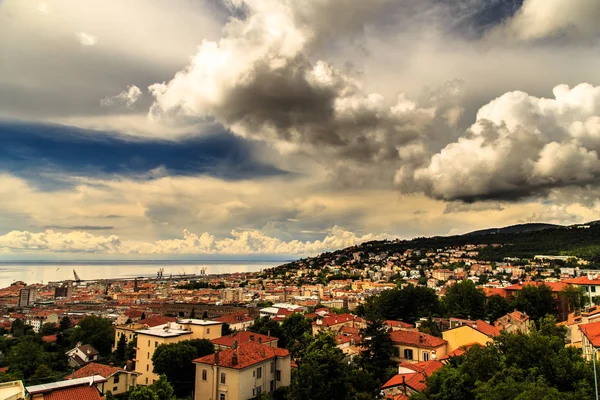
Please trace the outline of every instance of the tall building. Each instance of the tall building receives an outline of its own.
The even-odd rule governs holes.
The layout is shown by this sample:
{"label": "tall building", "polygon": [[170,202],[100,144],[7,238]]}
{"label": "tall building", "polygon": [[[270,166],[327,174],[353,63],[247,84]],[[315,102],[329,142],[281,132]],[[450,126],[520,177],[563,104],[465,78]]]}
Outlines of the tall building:
{"label": "tall building", "polygon": [[21,308],[30,306],[35,302],[37,294],[37,292],[35,288],[22,288],[24,289],[20,289],[20,291],[18,303],[18,307]]}

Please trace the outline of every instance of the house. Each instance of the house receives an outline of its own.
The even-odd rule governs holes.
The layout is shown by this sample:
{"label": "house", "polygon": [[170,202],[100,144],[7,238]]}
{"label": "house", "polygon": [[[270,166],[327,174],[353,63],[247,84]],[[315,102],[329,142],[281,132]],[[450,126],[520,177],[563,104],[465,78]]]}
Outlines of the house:
{"label": "house", "polygon": [[215,346],[215,347],[223,350],[233,348],[235,344],[239,345],[240,344],[250,342],[256,342],[260,344],[264,344],[273,347],[277,347],[278,340],[279,339],[269,335],[264,335],[248,331],[240,331],[232,334],[213,339],[211,341]]}
{"label": "house", "polygon": [[0,383],[0,400],[25,400],[25,389],[21,381],[12,381],[10,382]]}
{"label": "house", "polygon": [[416,330],[415,326],[411,324],[401,321],[391,320],[387,320],[383,322],[385,323],[384,324],[390,327],[392,331],[401,330]]}
{"label": "house", "polygon": [[499,335],[500,333],[499,329],[492,325],[480,320],[473,321],[465,320],[466,322],[463,324],[442,332],[442,336],[445,341],[447,341],[447,352],[452,352],[457,349],[464,346],[474,344],[479,344],[483,346],[487,343],[492,342],[494,337]]}
{"label": "house", "polygon": [[247,314],[241,312],[239,313],[234,313],[215,318],[213,320],[224,323],[227,323],[232,330],[242,331],[248,328],[253,325],[254,319],[248,316]]}
{"label": "house", "polygon": [[529,316],[515,309],[514,311],[505,315],[501,317],[495,321],[494,326],[501,331],[505,331],[511,333],[520,332],[526,334],[530,333],[532,321],[531,321]]}
{"label": "house", "polygon": [[531,285],[539,286],[544,285],[550,288],[552,292],[552,296],[555,301],[559,321],[566,320],[569,310],[568,298],[565,296],[563,292],[565,288],[569,287],[569,284],[564,282],[523,282],[525,283],[512,285],[504,288],[506,294],[506,298],[509,302],[513,300],[517,292],[521,290],[526,286]]}
{"label": "house", "polygon": [[69,400],[73,399],[82,400],[103,400],[104,384],[106,381],[102,376],[96,375],[94,376],[57,382],[25,387],[29,400]]}
{"label": "house", "polygon": [[312,334],[315,335],[320,331],[327,331],[331,332],[335,335],[344,327],[355,327],[355,316],[351,314],[327,314],[324,316],[320,316],[318,313],[316,320],[312,322]]}
{"label": "house", "polygon": [[70,350],[65,353],[68,359],[68,362],[70,366],[75,368],[83,366],[89,362],[99,360],[100,356],[98,351],[89,344],[83,345],[79,342],[76,347]]}
{"label": "house", "polygon": [[580,312],[573,312],[568,315],[567,321],[561,322],[567,327],[566,340],[572,346],[581,347],[582,341],[582,333],[579,326],[593,322],[600,321],[600,306],[591,306]]}
{"label": "house", "polygon": [[579,327],[582,333],[582,356],[589,361],[594,357],[598,360],[598,352],[600,349],[600,321],[594,322],[580,325]]}
{"label": "house", "polygon": [[289,386],[291,379],[291,357],[288,350],[260,344],[256,342],[245,342],[234,348],[217,352],[213,354],[199,358],[193,361],[196,365],[195,389],[194,400],[246,400],[254,398],[265,392],[271,392],[281,387]]}
{"label": "house", "polygon": [[445,356],[447,352],[447,341],[438,337],[415,331],[398,330],[390,332],[390,336],[394,347],[394,353],[391,359],[399,363],[405,362],[414,363],[432,360]]}
{"label": "house", "polygon": [[386,398],[391,398],[395,399],[398,396],[408,398],[415,393],[423,391],[426,387],[426,379],[443,366],[442,362],[435,360],[429,360],[420,362],[415,364],[407,363],[402,363],[399,367],[399,373],[386,382],[381,388]]}
{"label": "house", "polygon": [[446,281],[451,278],[454,274],[455,273],[451,270],[447,269],[436,269],[438,270],[433,270],[431,273],[432,278],[436,279],[439,281]]}
{"label": "house", "polygon": [[136,379],[139,373],[108,365],[104,365],[92,362],[64,378],[69,380],[95,376],[102,376],[106,381],[104,385],[107,392],[109,391],[114,395],[118,395],[126,393],[132,388],[136,386]]}
{"label": "house", "polygon": [[585,276],[569,279],[562,281],[577,287],[582,287],[588,297],[588,304],[596,304],[596,299],[600,297],[600,279],[598,279],[597,275],[594,276],[589,275]]}
{"label": "house", "polygon": [[196,319],[186,319],[184,320],[178,320],[174,323],[170,323],[136,331],[137,339],[137,347],[135,365],[135,371],[140,374],[137,380],[138,385],[149,385],[159,379],[159,376],[153,372],[152,357],[156,348],[162,344],[169,344],[192,339],[207,339],[209,340],[221,337],[222,322]]}

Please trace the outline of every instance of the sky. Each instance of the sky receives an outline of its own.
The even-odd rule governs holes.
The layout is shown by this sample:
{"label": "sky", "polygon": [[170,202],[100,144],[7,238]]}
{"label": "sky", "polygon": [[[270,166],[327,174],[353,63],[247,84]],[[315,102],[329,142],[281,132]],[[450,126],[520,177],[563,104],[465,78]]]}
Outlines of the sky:
{"label": "sky", "polygon": [[458,234],[484,228],[531,222],[574,224],[600,219],[600,14],[599,0],[279,0],[4,0],[0,2],[0,260],[233,257],[302,257],[372,240]]}

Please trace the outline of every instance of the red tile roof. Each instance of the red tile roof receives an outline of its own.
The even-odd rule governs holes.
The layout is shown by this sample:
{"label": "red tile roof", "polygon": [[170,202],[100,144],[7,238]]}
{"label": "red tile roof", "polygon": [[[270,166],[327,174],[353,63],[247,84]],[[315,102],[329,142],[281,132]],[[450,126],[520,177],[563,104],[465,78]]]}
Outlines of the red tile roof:
{"label": "red tile roof", "polygon": [[445,345],[447,341],[437,337],[420,332],[412,331],[399,330],[390,332],[390,336],[393,342],[399,344],[404,344],[422,348],[436,348]]}
{"label": "red tile roof", "polygon": [[509,286],[504,288],[505,291],[516,291],[521,290],[524,286],[531,285],[538,286],[545,285],[549,287],[553,292],[560,292],[570,285],[564,282],[542,282],[536,281],[534,282],[525,282],[522,284],[517,284]]}
{"label": "red tile roof", "polygon": [[386,319],[385,324],[391,327],[394,327],[408,329],[414,328],[414,325],[402,321],[394,320],[387,320]]}
{"label": "red tile roof", "polygon": [[331,314],[322,318],[321,322],[323,322],[318,324],[315,320],[312,324],[322,326],[331,326],[348,322],[355,320],[355,316],[351,314]]}
{"label": "red tile roof", "polygon": [[61,389],[57,389],[53,391],[48,393],[44,393],[43,398],[45,400],[71,400],[75,399],[80,400],[102,400],[99,391],[94,386],[80,386],[68,388]]}
{"label": "red tile roof", "polygon": [[580,277],[568,279],[562,281],[570,284],[583,285],[600,285],[600,279],[589,279],[588,276],[582,276]]}
{"label": "red tile roof", "polygon": [[579,325],[580,329],[583,333],[593,345],[595,347],[600,347],[600,321],[586,324]]}
{"label": "red tile roof", "polygon": [[277,342],[278,338],[248,331],[240,331],[230,335],[228,335],[217,338],[211,340],[212,343],[216,345],[229,347],[233,347],[234,340],[239,344],[250,342],[265,343]]}
{"label": "red tile roof", "polygon": [[42,337],[42,341],[44,341],[46,343],[53,343],[57,341],[57,335],[47,335]]}
{"label": "red tile roof", "polygon": [[177,320],[176,318],[172,317],[168,317],[160,315],[155,315],[157,316],[152,316],[138,321],[138,323],[147,325],[149,327],[153,327],[165,324],[169,322],[176,322]]}
{"label": "red tile roof", "polygon": [[506,291],[502,288],[494,288],[484,287],[483,290],[486,296],[486,297],[490,297],[494,295],[498,295],[504,298],[505,296],[506,298]]}
{"label": "red tile roof", "polygon": [[482,320],[477,320],[476,323],[476,328],[473,326],[476,329],[482,333],[488,336],[492,337],[500,335],[500,330],[496,327]]}
{"label": "red tile roof", "polygon": [[[237,349],[228,349],[219,352],[217,365],[222,367],[238,369],[242,369],[273,358],[290,356],[289,350],[259,344],[255,342],[248,342],[240,344]],[[194,363],[213,365],[215,364],[215,354],[212,354],[193,360]],[[234,360],[234,354],[237,354],[237,364]]]}
{"label": "red tile roof", "polygon": [[242,312],[240,313],[234,313],[226,315],[216,318],[212,319],[215,321],[231,324],[234,324],[242,322],[248,322],[253,320],[253,318],[249,317],[249,316]]}
{"label": "red tile roof", "polygon": [[66,380],[70,379],[74,379],[97,375],[107,378],[115,373],[124,370],[117,367],[95,363],[92,362],[79,369],[72,374],[67,375],[65,378]]}
{"label": "red tile roof", "polygon": [[426,387],[426,378],[443,366],[443,364],[436,360],[431,360],[429,361],[422,362],[415,364],[404,363],[400,365],[407,368],[413,369],[416,373],[409,373],[397,374],[385,383],[381,388],[384,389],[401,385],[404,383],[409,387],[417,391],[423,391]]}

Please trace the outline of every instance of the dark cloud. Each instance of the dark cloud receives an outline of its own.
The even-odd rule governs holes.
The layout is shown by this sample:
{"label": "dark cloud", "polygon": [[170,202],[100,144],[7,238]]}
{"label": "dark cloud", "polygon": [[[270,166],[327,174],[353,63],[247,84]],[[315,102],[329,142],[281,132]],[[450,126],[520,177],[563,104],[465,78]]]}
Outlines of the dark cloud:
{"label": "dark cloud", "polygon": [[81,176],[97,176],[105,174],[152,178],[155,174],[188,175],[208,175],[230,180],[234,180],[285,174],[285,172],[262,162],[255,157],[252,143],[222,130],[203,136],[191,136],[178,141],[133,138],[57,125],[50,125],[3,122],[0,125],[0,169],[10,172],[18,176],[39,180],[39,173],[64,173]]}

